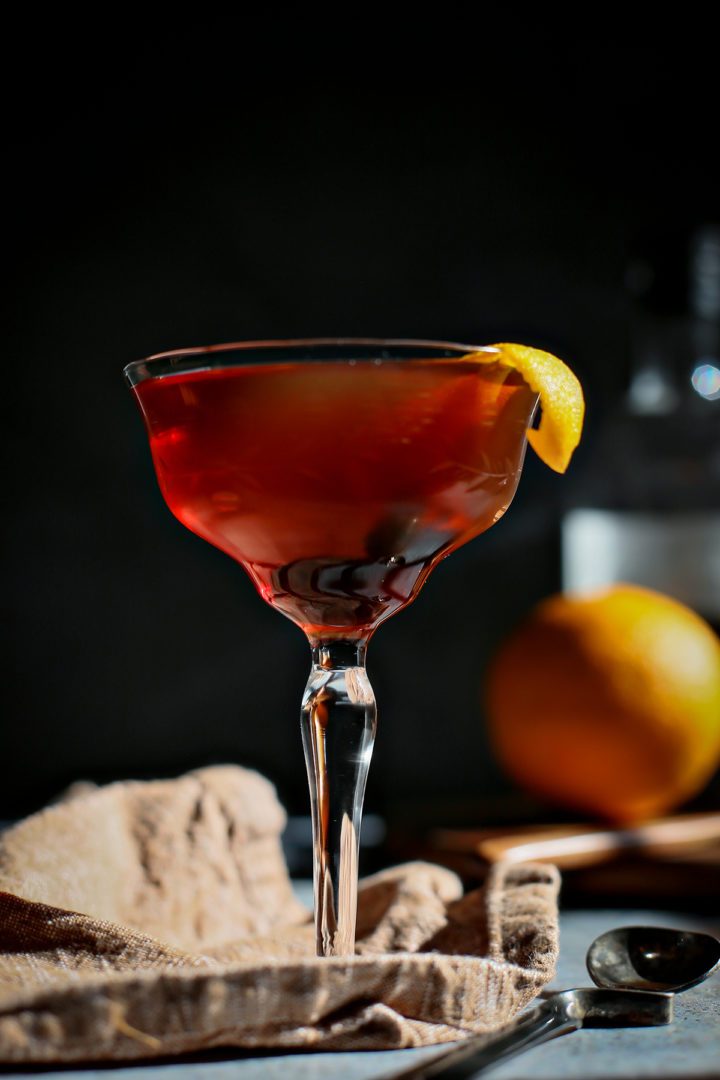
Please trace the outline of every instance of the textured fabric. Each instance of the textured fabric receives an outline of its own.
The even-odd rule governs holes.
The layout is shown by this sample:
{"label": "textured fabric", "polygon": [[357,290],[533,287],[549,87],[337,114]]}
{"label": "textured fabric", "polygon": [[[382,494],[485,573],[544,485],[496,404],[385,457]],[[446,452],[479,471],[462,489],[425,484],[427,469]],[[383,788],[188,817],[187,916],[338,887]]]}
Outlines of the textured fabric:
{"label": "textured fabric", "polygon": [[496,867],[483,888],[463,896],[459,880],[446,869],[417,862],[370,877],[361,884],[356,956],[326,959],[314,957],[314,932],[309,913],[294,899],[279,841],[285,817],[270,784],[256,774],[231,766],[195,772],[175,781],[117,784],[83,793],[26,820],[0,838],[0,1062],[18,1064],[136,1059],[223,1047],[251,1048],[376,1049],[440,1043],[501,1026],[536,995],[552,974],[557,953],[557,872],[550,866],[531,865]]}

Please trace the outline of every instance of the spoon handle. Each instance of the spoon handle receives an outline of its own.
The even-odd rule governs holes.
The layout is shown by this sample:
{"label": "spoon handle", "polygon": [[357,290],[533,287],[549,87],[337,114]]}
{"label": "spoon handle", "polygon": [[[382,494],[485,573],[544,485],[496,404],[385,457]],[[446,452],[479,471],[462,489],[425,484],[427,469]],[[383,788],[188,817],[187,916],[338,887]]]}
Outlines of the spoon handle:
{"label": "spoon handle", "polygon": [[576,1030],[582,1025],[582,1018],[578,1016],[569,1016],[565,1010],[559,1008],[556,997],[550,997],[522,1014],[499,1034],[489,1033],[473,1036],[445,1051],[433,1058],[401,1071],[390,1074],[380,1080],[422,1080],[441,1075],[447,1080],[461,1080],[474,1076],[482,1069],[549,1040],[557,1035]]}

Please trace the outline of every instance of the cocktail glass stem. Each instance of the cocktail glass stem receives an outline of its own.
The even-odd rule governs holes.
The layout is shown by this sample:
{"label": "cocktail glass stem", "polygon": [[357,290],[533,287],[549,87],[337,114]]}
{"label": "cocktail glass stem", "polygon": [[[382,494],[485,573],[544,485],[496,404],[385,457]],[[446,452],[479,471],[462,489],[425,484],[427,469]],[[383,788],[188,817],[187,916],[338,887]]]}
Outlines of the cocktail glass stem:
{"label": "cocktail glass stem", "polygon": [[313,830],[315,920],[317,953],[321,956],[346,955],[354,953],[356,916],[359,842],[364,793],[376,730],[376,707],[374,694],[365,669],[366,642],[331,641],[312,645],[312,668],[303,699],[301,725],[310,792]]}

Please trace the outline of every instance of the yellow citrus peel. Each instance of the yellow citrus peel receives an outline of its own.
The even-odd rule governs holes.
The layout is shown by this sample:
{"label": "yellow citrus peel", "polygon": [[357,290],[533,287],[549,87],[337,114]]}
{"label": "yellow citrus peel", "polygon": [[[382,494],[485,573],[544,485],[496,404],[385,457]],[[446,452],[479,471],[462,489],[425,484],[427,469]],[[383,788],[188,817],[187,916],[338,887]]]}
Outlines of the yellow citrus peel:
{"label": "yellow citrus peel", "polygon": [[527,431],[528,441],[542,461],[556,472],[564,473],[581,436],[584,414],[584,399],[579,380],[563,361],[549,353],[519,344],[503,343],[491,347],[498,352],[483,351],[469,354],[467,359],[488,363],[501,362],[517,370],[531,388],[540,397],[541,415],[539,427]]}

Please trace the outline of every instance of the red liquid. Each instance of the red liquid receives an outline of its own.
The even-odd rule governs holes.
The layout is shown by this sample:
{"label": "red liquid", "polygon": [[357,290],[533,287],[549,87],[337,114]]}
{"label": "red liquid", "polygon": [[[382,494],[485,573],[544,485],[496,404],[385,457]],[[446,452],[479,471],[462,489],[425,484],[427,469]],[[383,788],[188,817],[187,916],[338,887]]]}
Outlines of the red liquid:
{"label": "red liquid", "polygon": [[384,619],[413,600],[433,565],[451,550],[487,529],[504,513],[516,490],[535,396],[517,374],[506,367],[459,360],[278,363],[214,369],[147,379],[134,387],[148,430],[158,480],[170,509],[186,526],[242,563],[264,598],[302,627],[313,640],[365,638]]}

